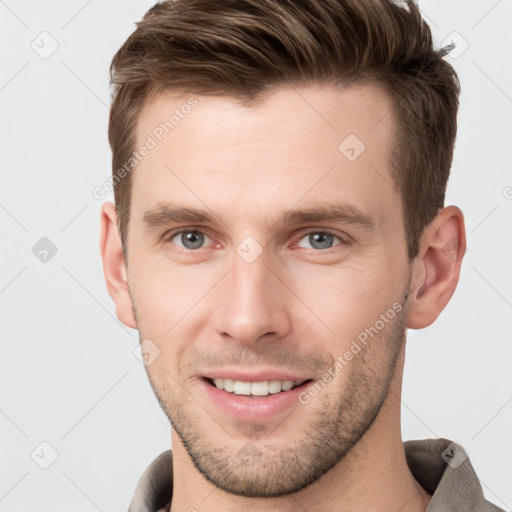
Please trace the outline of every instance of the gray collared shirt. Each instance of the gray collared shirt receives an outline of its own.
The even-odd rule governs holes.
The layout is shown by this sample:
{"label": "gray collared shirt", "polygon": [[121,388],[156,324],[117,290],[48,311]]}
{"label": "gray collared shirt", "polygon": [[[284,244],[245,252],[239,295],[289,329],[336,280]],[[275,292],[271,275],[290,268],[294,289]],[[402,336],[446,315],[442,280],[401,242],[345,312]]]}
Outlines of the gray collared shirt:
{"label": "gray collared shirt", "polygon": [[[432,497],[425,512],[505,512],[484,498],[482,488],[474,469],[465,451],[460,445],[449,440],[440,438],[408,441],[403,442],[407,462],[415,479]],[[168,512],[172,497],[173,478],[172,451],[168,450],[159,455],[150,465],[142,475],[136,487],[128,512]]]}

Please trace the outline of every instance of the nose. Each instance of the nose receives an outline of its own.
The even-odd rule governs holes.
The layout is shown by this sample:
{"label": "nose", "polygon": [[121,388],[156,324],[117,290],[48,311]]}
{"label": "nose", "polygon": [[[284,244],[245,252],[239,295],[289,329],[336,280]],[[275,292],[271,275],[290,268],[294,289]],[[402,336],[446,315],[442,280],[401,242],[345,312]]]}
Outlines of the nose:
{"label": "nose", "polygon": [[291,330],[291,320],[290,311],[293,295],[277,274],[276,270],[272,269],[270,260],[264,251],[257,259],[249,263],[236,253],[233,254],[231,271],[222,281],[216,295],[217,307],[214,314],[214,321],[217,332],[242,344],[252,344],[263,338],[280,338],[286,336]]}

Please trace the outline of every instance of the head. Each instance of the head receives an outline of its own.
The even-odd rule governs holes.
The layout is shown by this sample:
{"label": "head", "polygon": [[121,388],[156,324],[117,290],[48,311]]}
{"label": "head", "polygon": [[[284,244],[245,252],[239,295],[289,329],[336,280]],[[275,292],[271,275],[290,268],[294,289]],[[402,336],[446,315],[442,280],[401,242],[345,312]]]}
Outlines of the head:
{"label": "head", "polygon": [[126,248],[133,174],[136,161],[130,162],[136,149],[137,122],[144,107],[157,95],[167,91],[230,97],[247,105],[256,104],[271,90],[283,85],[330,84],[344,86],[367,83],[378,84],[388,95],[396,129],[391,163],[393,183],[401,194],[409,259],[416,257],[420,234],[443,206],[455,142],[459,87],[456,72],[443,58],[449,48],[434,49],[430,29],[422,19],[418,8],[411,0],[407,2],[408,9],[391,0],[340,1],[328,0],[324,2],[263,0],[227,1],[164,1],[151,9],[114,57],[111,68],[114,95],[109,126],[114,188],[121,240]]}
{"label": "head", "polygon": [[[102,252],[107,283],[121,321],[138,331],[154,355],[146,368],[156,396],[198,471],[222,490],[245,496],[279,496],[305,488],[339,463],[377,423],[386,408],[398,414],[399,401],[388,393],[399,376],[407,327],[422,328],[433,322],[448,302],[456,286],[465,243],[462,212],[443,205],[454,145],[459,88],[455,72],[443,58],[445,50],[434,50],[430,31],[411,0],[405,8],[386,0],[302,0],[174,0],[153,6],[112,61],[113,99],[109,127],[116,204],[103,206]],[[289,402],[270,413],[264,408],[235,415],[211,380],[217,377],[254,383],[271,379],[307,382],[282,394]]]}

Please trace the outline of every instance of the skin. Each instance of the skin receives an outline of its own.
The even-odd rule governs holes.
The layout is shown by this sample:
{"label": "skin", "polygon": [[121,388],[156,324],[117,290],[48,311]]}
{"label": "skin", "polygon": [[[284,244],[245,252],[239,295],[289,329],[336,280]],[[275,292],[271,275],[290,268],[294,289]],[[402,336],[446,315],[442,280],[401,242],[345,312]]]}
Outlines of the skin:
{"label": "skin", "polygon": [[[466,243],[462,211],[452,205],[441,210],[422,235],[418,257],[408,261],[400,192],[393,186],[390,157],[395,127],[390,98],[375,83],[341,89],[318,85],[277,88],[258,106],[248,108],[229,98],[194,95],[199,104],[138,165],[133,174],[131,215],[126,246],[128,266],[123,257],[114,205],[105,202],[102,209],[101,249],[107,285],[120,320],[159,348],[159,356],[145,368],[154,391],[172,426],[174,478],[172,511],[186,511],[193,507],[201,512],[252,510],[293,511],[424,511],[430,498],[416,481],[406,465],[400,430],[400,403],[406,328],[422,328],[431,324],[443,310],[455,290]],[[318,381],[352,342],[395,304],[402,308],[307,405],[298,401],[285,411],[269,418],[234,419],[206,398],[201,378],[206,369],[285,369]],[[292,225],[278,223],[287,211],[335,204],[349,204],[373,219],[373,228],[345,220],[321,220]],[[142,112],[138,126],[138,147],[148,134],[191,96],[167,94],[154,98]],[[163,206],[170,204],[202,209],[214,216],[214,222],[155,222]],[[350,134],[355,134],[367,148],[352,162],[337,147]],[[251,255],[258,245],[262,252],[250,264],[235,250],[247,236],[252,236]],[[192,235],[195,249],[178,233],[179,229],[201,230],[204,235]],[[335,236],[316,241],[308,235],[327,230]],[[240,454],[254,454],[248,465]]]}

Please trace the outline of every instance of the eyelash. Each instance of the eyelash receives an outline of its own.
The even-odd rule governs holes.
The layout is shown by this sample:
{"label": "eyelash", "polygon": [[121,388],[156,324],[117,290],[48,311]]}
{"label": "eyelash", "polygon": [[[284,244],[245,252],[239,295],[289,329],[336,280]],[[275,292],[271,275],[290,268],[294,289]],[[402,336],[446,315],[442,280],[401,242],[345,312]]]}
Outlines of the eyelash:
{"label": "eyelash", "polygon": [[[312,229],[300,233],[300,237],[294,243],[293,247],[296,247],[298,243],[305,237],[313,233],[329,234],[341,241],[339,244],[327,249],[316,249],[300,248],[319,254],[329,254],[338,247],[349,245],[348,235],[342,236],[329,229],[316,229]],[[193,227],[185,229],[180,229],[167,233],[164,237],[164,242],[169,242],[177,235],[184,233],[189,233],[191,232],[204,234],[205,235],[212,239],[212,237],[205,231],[199,228]],[[202,247],[198,249],[179,249],[183,252],[197,252],[206,247]]]}
{"label": "eyelash", "polygon": [[335,232],[328,229],[311,229],[300,233],[298,240],[294,243],[293,247],[296,247],[299,242],[305,237],[313,233],[326,234],[331,235],[336,238],[341,242],[338,244],[326,249],[321,249],[307,248],[301,247],[301,249],[320,254],[329,254],[333,251],[339,248],[348,244],[347,235],[343,237]]}

